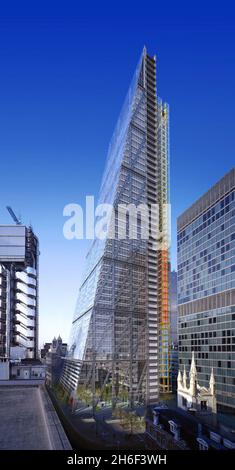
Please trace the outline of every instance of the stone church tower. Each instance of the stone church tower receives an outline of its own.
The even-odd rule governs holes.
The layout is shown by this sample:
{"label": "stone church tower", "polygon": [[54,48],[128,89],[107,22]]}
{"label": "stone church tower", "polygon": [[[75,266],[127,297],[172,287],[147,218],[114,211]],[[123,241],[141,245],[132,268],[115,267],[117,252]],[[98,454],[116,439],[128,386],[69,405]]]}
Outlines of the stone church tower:
{"label": "stone church tower", "polygon": [[191,365],[189,375],[189,382],[188,380],[185,367],[184,366],[183,378],[181,372],[179,369],[177,384],[177,397],[178,407],[179,407],[185,410],[192,409],[198,412],[207,412],[216,413],[217,409],[216,408],[215,383],[214,373],[212,367],[211,374],[209,384],[209,388],[202,387],[198,384],[197,375],[196,365],[195,360],[194,353],[193,351]]}

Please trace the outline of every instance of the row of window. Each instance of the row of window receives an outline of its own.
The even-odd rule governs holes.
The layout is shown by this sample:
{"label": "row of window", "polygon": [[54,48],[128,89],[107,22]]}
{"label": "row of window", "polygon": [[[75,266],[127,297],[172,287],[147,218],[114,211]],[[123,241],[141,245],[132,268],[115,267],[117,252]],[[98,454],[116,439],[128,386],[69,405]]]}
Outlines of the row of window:
{"label": "row of window", "polygon": [[[209,352],[235,352],[235,345],[215,345],[213,346],[209,346]],[[185,346],[179,346],[179,351],[182,352],[186,352],[192,349]],[[196,352],[201,352],[202,349],[201,346],[193,346],[193,350]]]}
{"label": "row of window", "polygon": [[[218,219],[217,213],[218,214],[220,214],[220,210],[225,208],[228,207],[229,203],[233,202],[235,199],[235,192],[233,191],[222,199],[219,203],[215,204],[212,208],[208,209],[204,214],[200,216],[192,223],[192,228],[194,225],[197,229],[198,228],[202,222],[206,222],[210,219],[213,219],[213,216],[217,216]],[[183,229],[179,234],[179,239],[181,239],[185,237],[187,233],[187,229]],[[226,212],[228,211],[226,208]]]}

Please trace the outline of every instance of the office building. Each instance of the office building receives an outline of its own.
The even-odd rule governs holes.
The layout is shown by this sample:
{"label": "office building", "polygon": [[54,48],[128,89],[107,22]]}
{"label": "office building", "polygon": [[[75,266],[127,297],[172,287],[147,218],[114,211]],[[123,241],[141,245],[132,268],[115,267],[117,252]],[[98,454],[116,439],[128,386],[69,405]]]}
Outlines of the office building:
{"label": "office building", "polygon": [[87,256],[85,273],[80,290],[73,322],[70,343],[70,359],[66,360],[61,382],[68,391],[74,390],[80,384],[91,389],[95,403],[97,388],[101,398],[106,386],[111,385],[113,406],[117,403],[123,393],[128,394],[131,407],[137,402],[150,403],[158,400],[160,392],[170,391],[169,364],[168,246],[166,242],[163,249],[156,249],[156,233],[167,231],[167,216],[163,206],[168,204],[168,106],[156,97],[156,57],[150,57],[144,49],[137,67],[112,139],[109,147],[107,163],[101,187],[99,203],[109,203],[115,208],[115,223],[117,219],[117,208],[119,204],[150,205],[157,204],[159,208],[159,217],[152,221],[150,238],[143,239],[139,235],[133,240],[130,235],[122,239],[116,237],[103,240],[95,239]]}
{"label": "office building", "polygon": [[217,406],[221,409],[234,410],[235,406],[235,196],[235,169],[233,169],[216,184],[178,218],[178,311],[179,321],[178,325],[179,343],[179,366],[182,373],[185,365],[187,374],[190,368],[192,352],[194,351],[199,384],[208,389],[212,367],[214,375]]}
{"label": "office building", "polygon": [[178,353],[178,344],[176,343],[171,343],[171,350],[170,348],[171,357],[170,361],[171,365],[170,369],[171,371],[171,378],[172,392],[175,393],[177,392],[177,386],[178,368],[178,360],[179,362]]}
{"label": "office building", "polygon": [[177,272],[173,270],[170,274],[170,339],[171,343],[177,344],[178,340],[177,333],[178,324],[177,311]]}
{"label": "office building", "polygon": [[170,284],[169,288],[170,296],[169,294],[170,300],[170,346],[171,360],[170,358],[171,381],[172,391],[175,393],[177,390],[178,363],[178,347],[177,326],[178,322],[177,307],[177,272],[173,270],[170,273]]}
{"label": "office building", "polygon": [[14,225],[1,225],[0,228],[0,364],[1,378],[5,379],[9,378],[9,365],[15,363],[19,364],[21,360],[32,360],[37,358],[38,340],[38,263],[39,251],[38,240],[31,228],[24,225],[18,224]]}

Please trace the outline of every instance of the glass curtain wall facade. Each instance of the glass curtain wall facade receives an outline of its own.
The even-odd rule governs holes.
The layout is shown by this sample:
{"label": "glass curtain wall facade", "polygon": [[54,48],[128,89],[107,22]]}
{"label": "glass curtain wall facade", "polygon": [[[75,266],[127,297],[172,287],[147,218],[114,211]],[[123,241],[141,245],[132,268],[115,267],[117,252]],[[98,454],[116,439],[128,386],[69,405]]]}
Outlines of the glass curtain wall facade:
{"label": "glass curtain wall facade", "polygon": [[[69,351],[69,356],[66,360],[61,382],[65,389],[70,392],[81,385],[90,389],[96,402],[104,395],[106,388],[110,387],[113,406],[124,396],[128,396],[131,406],[136,402],[153,402],[157,400],[161,386],[164,391],[170,387],[168,373],[169,363],[168,326],[168,251],[158,252],[153,247],[154,239],[142,239],[137,223],[137,238],[132,240],[128,235],[126,239],[115,238],[102,240],[95,239],[87,256],[85,272],[79,294],[72,326]],[[99,203],[112,204],[115,210],[115,225],[117,221],[117,208],[119,204],[160,204],[158,228],[162,228],[164,221],[163,204],[168,202],[168,107],[156,98],[156,59],[150,57],[144,49],[132,81],[109,148],[107,162],[101,187]]]}
{"label": "glass curtain wall facade", "polygon": [[232,170],[178,218],[178,311],[179,321],[178,325],[179,343],[179,366],[182,372],[185,364],[188,373],[193,350],[195,355],[199,383],[203,386],[208,387],[209,380],[212,366],[215,374],[217,404],[224,407],[235,408],[235,169]]}

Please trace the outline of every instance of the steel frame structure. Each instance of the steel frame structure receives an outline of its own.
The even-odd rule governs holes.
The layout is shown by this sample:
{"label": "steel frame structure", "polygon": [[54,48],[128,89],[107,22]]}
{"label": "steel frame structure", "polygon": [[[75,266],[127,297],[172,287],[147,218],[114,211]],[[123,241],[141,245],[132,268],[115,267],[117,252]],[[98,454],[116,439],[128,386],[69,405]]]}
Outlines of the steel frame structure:
{"label": "steel frame structure", "polygon": [[[116,231],[114,239],[95,240],[87,257],[87,266],[80,292],[74,317],[70,341],[70,356],[66,359],[61,381],[64,388],[71,393],[78,384],[82,384],[92,392],[93,408],[102,397],[107,385],[111,383],[113,408],[121,399],[121,390],[125,389],[128,395],[130,407],[133,408],[136,402],[153,403],[158,400],[160,392],[170,392],[169,355],[168,336],[169,332],[168,265],[168,247],[161,251],[156,251],[154,237],[142,240],[139,233],[136,239],[116,239]],[[144,48],[122,111],[109,149],[106,169],[101,187],[100,202],[107,202],[115,207],[115,230],[118,222],[118,204],[125,204],[159,204],[159,218],[155,228],[161,232],[168,227],[163,205],[169,203],[168,184],[168,107],[156,98],[156,59],[149,56]],[[71,369],[71,363],[77,364]]]}

